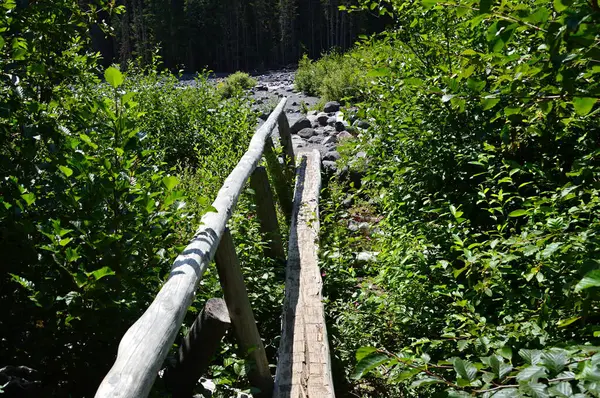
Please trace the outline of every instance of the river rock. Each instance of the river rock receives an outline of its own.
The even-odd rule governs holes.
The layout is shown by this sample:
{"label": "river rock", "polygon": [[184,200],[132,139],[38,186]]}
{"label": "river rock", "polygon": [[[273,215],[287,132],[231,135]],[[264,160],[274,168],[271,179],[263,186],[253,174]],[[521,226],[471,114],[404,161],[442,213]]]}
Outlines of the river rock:
{"label": "river rock", "polygon": [[327,123],[328,125],[333,127],[337,121],[337,119],[334,115],[333,117],[329,117],[327,121]]}
{"label": "river rock", "polygon": [[341,141],[347,139],[352,139],[354,138],[350,133],[346,131],[341,131],[337,136],[338,141]]}
{"label": "river rock", "polygon": [[333,135],[331,135],[324,139],[322,143],[324,145],[332,144],[336,144],[338,141],[337,137]]}
{"label": "river rock", "polygon": [[327,152],[323,157],[323,160],[334,161],[338,160],[342,156],[340,156],[339,152],[335,151],[329,151],[331,152]]}
{"label": "river rock", "polygon": [[324,107],[323,111],[327,113],[340,111],[338,110],[340,109],[340,105],[338,102],[334,101],[330,102],[327,102]]}
{"label": "river rock", "polygon": [[312,125],[310,120],[309,120],[305,117],[300,117],[290,128],[290,133],[292,134],[296,134],[301,130],[306,128],[310,128]]}
{"label": "river rock", "polygon": [[370,126],[371,125],[367,122],[362,120],[358,120],[358,118],[353,124],[353,126],[355,126],[359,128],[368,129]]}
{"label": "river rock", "polygon": [[321,144],[324,138],[323,136],[318,135],[314,135],[308,139],[308,142],[314,144]]}
{"label": "river rock", "polygon": [[335,124],[335,127],[336,131],[341,132],[345,130],[346,128],[346,127],[343,122],[339,121],[338,120]]}
{"label": "river rock", "polygon": [[336,173],[337,171],[337,167],[336,162],[332,161],[324,160],[322,163],[322,164],[325,174],[332,175]]}
{"label": "river rock", "polygon": [[321,113],[317,115],[317,119],[320,125],[322,126],[326,126],[328,123],[329,116],[325,113]]}
{"label": "river rock", "polygon": [[305,128],[304,128],[298,132],[298,136],[303,137],[301,138],[307,139],[315,135],[315,131],[313,128],[309,127]]}

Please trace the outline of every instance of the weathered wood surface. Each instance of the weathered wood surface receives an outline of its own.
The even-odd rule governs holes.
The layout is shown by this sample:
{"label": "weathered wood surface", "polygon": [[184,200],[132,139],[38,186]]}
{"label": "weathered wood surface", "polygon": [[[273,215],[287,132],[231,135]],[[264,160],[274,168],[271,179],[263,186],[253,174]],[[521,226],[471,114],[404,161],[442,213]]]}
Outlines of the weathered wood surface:
{"label": "weathered wood surface", "polygon": [[231,319],[236,339],[242,351],[242,356],[251,358],[255,363],[255,367],[248,375],[251,384],[261,390],[261,394],[256,394],[257,397],[271,397],[273,389],[273,379],[271,375],[263,343],[259,334],[249,299],[240,264],[236,252],[232,237],[228,229],[226,229],[216,252],[215,259],[220,281]]}
{"label": "weathered wood surface", "polygon": [[279,116],[278,125],[278,130],[282,146],[284,149],[284,162],[286,166],[287,172],[289,176],[293,177],[294,173],[295,161],[295,157],[289,123],[285,111]]}
{"label": "weathered wood surface", "polygon": [[273,179],[274,187],[279,204],[285,216],[288,223],[291,222],[292,211],[293,193],[291,187],[291,180],[288,175],[284,172],[284,167],[279,162],[279,160],[274,150],[272,139],[268,138],[265,144],[265,149],[264,156],[267,164],[268,170]]}
{"label": "weathered wood surface", "polygon": [[254,172],[251,178],[250,183],[251,188],[255,191],[256,210],[260,225],[260,229],[263,236],[268,241],[264,251],[266,257],[285,261],[285,252],[282,238],[278,222],[274,199],[267,173],[264,167],[257,167]]}
{"label": "weathered wood surface", "polygon": [[151,389],[160,367],[175,339],[186,312],[192,301],[199,281],[214,255],[226,224],[234,209],[243,187],[262,157],[266,141],[270,136],[285,105],[287,98],[283,98],[264,124],[258,129],[251,141],[248,149],[224,183],[213,203],[216,212],[209,212],[202,217],[200,226],[191,242],[175,260],[168,279],[144,314],[133,324],[123,337],[119,345],[116,361],[100,385],[95,397],[99,398],[112,397],[124,397],[139,398],[146,397]]}
{"label": "weathered wood surface", "polygon": [[286,277],[282,332],[275,382],[274,398],[327,398],[334,397],[329,347],[322,298],[322,281],[318,263],[318,246],[319,216],[318,201],[321,184],[320,167],[320,153],[315,150],[312,152],[299,154],[300,163],[297,167],[293,214],[290,235]]}
{"label": "weathered wood surface", "polygon": [[190,398],[193,394],[193,390],[202,374],[207,370],[211,359],[217,351],[224,336],[231,323],[227,306],[224,300],[220,298],[212,298],[207,301],[202,311],[183,340],[179,348],[177,365],[168,371],[165,377],[168,388],[172,394],[173,398]]}

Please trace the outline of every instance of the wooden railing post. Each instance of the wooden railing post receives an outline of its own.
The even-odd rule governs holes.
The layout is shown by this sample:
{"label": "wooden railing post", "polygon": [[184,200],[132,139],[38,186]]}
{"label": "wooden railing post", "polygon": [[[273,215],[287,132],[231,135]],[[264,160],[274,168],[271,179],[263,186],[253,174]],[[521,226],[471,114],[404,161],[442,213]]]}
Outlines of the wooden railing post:
{"label": "wooden railing post", "polygon": [[169,370],[165,378],[167,387],[172,394],[173,398],[190,398],[193,394],[193,390],[198,380],[207,369],[213,356],[217,351],[220,343],[231,323],[226,303],[222,298],[212,298],[207,301],[202,311],[198,316],[182,343],[179,349],[177,365]]}
{"label": "wooden railing post", "polygon": [[284,149],[284,162],[286,166],[286,170],[289,176],[293,177],[295,173],[295,158],[290,129],[289,123],[285,112],[283,112],[279,115],[278,122],[278,128],[281,144]]}
{"label": "wooden railing post", "polygon": [[250,186],[255,192],[255,198],[257,214],[260,224],[261,233],[268,241],[265,251],[265,256],[275,259],[285,261],[285,252],[277,217],[274,200],[267,173],[264,167],[257,167],[253,173],[250,180]]}
{"label": "wooden railing post", "polygon": [[234,333],[244,355],[248,355],[255,363],[255,368],[249,372],[248,376],[252,385],[260,389],[261,393],[255,396],[263,398],[271,397],[274,385],[264,347],[258,331],[244,281],[239,260],[236,253],[232,237],[229,229],[225,229],[215,255],[215,260],[221,284],[233,326]]}
{"label": "wooden railing post", "polygon": [[275,191],[277,195],[279,204],[289,224],[291,222],[292,208],[293,194],[290,180],[284,172],[274,151],[272,139],[269,137],[265,143],[264,155],[269,171],[273,178]]}

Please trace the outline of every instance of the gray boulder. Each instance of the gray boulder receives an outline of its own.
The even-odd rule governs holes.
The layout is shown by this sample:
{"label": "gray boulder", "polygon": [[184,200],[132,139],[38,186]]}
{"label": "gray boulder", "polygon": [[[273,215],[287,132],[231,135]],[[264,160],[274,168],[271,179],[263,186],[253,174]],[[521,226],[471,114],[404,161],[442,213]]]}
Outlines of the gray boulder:
{"label": "gray boulder", "polygon": [[309,120],[305,117],[300,117],[290,128],[291,135],[292,134],[296,134],[301,130],[306,128],[310,128],[312,125],[310,120]]}
{"label": "gray boulder", "polygon": [[332,161],[324,160],[322,163],[322,164],[325,174],[330,175],[332,175],[336,173],[337,171],[337,167],[336,162]]}
{"label": "gray boulder", "polygon": [[337,102],[335,101],[331,101],[333,102],[327,102],[324,107],[323,111],[327,113],[340,111],[339,110],[341,105]]}
{"label": "gray boulder", "polygon": [[323,160],[334,161],[335,161],[341,158],[340,154],[336,151],[330,151],[323,156]]}
{"label": "gray boulder", "polygon": [[317,115],[317,119],[320,125],[322,126],[326,126],[328,123],[329,116],[325,113],[321,113]]}
{"label": "gray boulder", "polygon": [[325,145],[332,144],[336,144],[338,140],[337,141],[337,137],[332,135],[333,136],[329,136],[323,140],[322,144]]}
{"label": "gray boulder", "polygon": [[314,144],[321,144],[324,138],[323,136],[315,135],[308,139],[308,142]]}
{"label": "gray boulder", "polygon": [[335,127],[336,131],[341,132],[345,130],[346,128],[346,127],[343,122],[339,121],[338,120],[335,124]]}
{"label": "gray boulder", "polygon": [[341,141],[347,139],[352,139],[354,138],[351,134],[346,131],[341,131],[337,136],[338,141]]}
{"label": "gray boulder", "polygon": [[313,128],[309,127],[305,128],[304,128],[298,132],[298,136],[303,137],[301,138],[307,139],[315,135],[315,131]]}

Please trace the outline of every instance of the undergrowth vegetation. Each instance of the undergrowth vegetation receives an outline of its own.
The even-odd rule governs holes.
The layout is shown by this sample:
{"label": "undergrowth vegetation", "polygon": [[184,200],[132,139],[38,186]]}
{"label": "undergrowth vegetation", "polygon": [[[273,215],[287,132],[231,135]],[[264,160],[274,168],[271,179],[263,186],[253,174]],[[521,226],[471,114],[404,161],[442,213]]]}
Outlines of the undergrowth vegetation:
{"label": "undergrowth vegetation", "polygon": [[[158,66],[141,69],[131,65],[123,72],[114,67],[99,69],[96,56],[87,53],[89,27],[101,12],[122,12],[122,8],[81,8],[75,0],[63,0],[52,2],[36,2],[24,7],[11,0],[0,4],[0,250],[2,254],[0,279],[0,356],[3,366],[27,366],[27,376],[7,384],[3,372],[0,393],[18,396],[29,390],[31,396],[79,397],[92,396],[115,358],[118,343],[125,331],[145,311],[168,276],[171,264],[193,234],[201,215],[208,210],[221,184],[247,148],[257,118],[247,97],[236,88],[224,100],[221,92],[201,76],[191,85],[180,85],[176,77],[167,72],[159,72]],[[264,260],[262,240],[257,228],[252,195],[246,192],[230,225],[235,234],[251,297],[272,362],[274,340],[279,333],[276,318],[282,298],[281,275],[276,275],[279,266]],[[247,388],[244,360],[229,337],[210,376],[227,387]],[[190,325],[207,298],[222,296],[215,271],[209,270],[185,322]],[[242,76],[230,85],[247,85],[253,82]]]}
{"label": "undergrowth vegetation", "polygon": [[[364,57],[355,74],[369,80],[358,107],[358,116],[372,125],[353,146],[353,152],[365,151],[369,164],[360,189],[352,194],[356,204],[348,209],[341,205],[346,197],[331,184],[324,214],[322,262],[324,267],[330,331],[338,368],[337,388],[361,396],[543,397],[600,396],[600,323],[598,317],[600,306],[600,180],[598,110],[599,11],[596,4],[584,1],[408,2],[392,0],[362,4],[370,9],[394,17],[397,28],[363,43],[364,48],[387,46],[395,50]],[[371,232],[348,231],[349,221],[358,219],[371,222]],[[304,64],[304,76],[329,64],[331,57]],[[358,263],[356,253],[365,250],[378,253],[376,262]],[[319,87],[317,72],[313,72],[311,85]]]}

